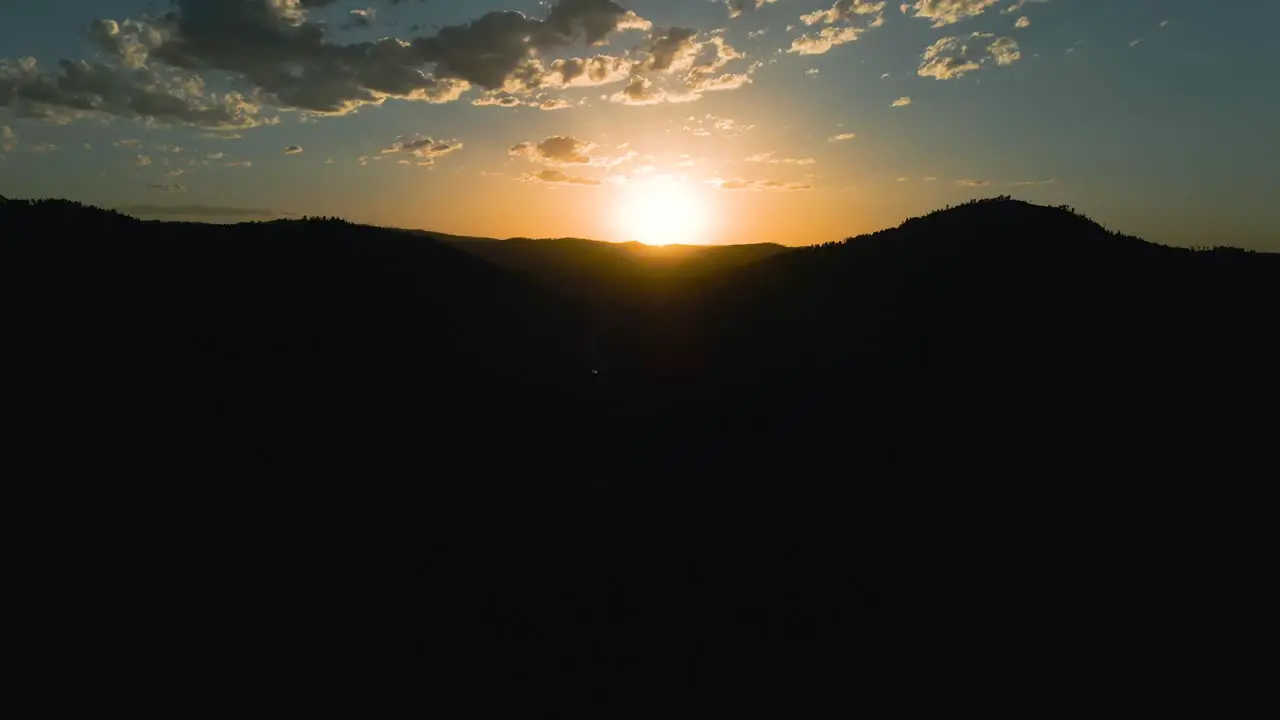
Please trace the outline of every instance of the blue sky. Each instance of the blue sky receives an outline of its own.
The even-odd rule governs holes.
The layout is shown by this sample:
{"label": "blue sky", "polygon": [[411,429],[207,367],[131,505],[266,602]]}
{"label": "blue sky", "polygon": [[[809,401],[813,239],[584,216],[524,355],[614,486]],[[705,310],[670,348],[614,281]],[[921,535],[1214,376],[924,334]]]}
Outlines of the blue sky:
{"label": "blue sky", "polygon": [[[340,215],[356,221],[483,235],[585,236],[614,240],[815,243],[894,225],[905,217],[976,196],[1007,194],[1037,202],[1071,204],[1111,227],[1170,244],[1231,244],[1280,251],[1280,212],[1275,203],[1280,102],[1269,35],[1280,15],[1274,3],[1212,3],[1183,0],[917,0],[905,3],[840,0],[746,0],[735,17],[727,2],[707,0],[478,0],[465,2],[368,0],[45,0],[0,2],[0,194],[12,197],[62,196],[157,217],[230,221],[285,213]],[[596,77],[557,75],[557,60],[595,58]]]}

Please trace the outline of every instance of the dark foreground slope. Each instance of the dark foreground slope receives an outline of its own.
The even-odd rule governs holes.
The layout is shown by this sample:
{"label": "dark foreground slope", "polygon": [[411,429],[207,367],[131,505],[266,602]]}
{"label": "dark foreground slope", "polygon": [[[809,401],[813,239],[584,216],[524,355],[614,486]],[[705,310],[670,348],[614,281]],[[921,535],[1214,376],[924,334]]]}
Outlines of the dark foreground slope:
{"label": "dark foreground slope", "polygon": [[788,248],[774,244],[715,246],[651,246],[636,242],[611,243],[577,239],[535,239],[517,238],[495,241],[446,237],[447,242],[497,265],[525,273],[572,296],[598,302],[608,302],[617,309],[650,306],[675,299],[677,295],[700,280],[727,273],[755,262],[788,252]]}
{"label": "dark foreground slope", "polygon": [[547,717],[809,711],[1057,705],[1120,689],[1150,705],[1209,691],[1228,699],[1257,678],[1248,610],[1263,542],[1256,495],[1274,436],[1280,267],[1273,256],[1168,249],[1110,233],[1071,212],[1001,200],[954,208],[866,238],[793,252],[675,283],[677,302],[639,302],[618,313],[618,294],[564,293],[550,274],[512,273],[424,239],[326,221],[217,227],[147,224],[67,204],[4,206],[4,286],[16,433],[7,438],[11,531],[24,660],[44,705],[71,717],[118,698],[140,712],[163,705],[190,716],[224,705],[253,714],[428,712],[474,717],[512,710]]}

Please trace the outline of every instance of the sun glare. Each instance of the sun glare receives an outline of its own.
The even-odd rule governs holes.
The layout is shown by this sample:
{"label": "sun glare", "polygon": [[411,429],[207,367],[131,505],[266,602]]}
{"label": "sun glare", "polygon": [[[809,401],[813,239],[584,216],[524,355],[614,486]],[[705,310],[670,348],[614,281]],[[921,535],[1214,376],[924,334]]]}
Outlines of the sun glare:
{"label": "sun glare", "polygon": [[617,215],[619,235],[625,240],[635,240],[649,245],[694,244],[705,243],[711,220],[710,208],[698,185],[678,177],[655,177],[621,187]]}

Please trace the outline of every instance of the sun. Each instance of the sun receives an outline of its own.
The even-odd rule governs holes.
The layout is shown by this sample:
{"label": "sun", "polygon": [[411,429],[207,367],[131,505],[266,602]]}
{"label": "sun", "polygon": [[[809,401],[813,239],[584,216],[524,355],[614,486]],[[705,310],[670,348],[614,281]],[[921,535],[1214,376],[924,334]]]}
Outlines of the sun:
{"label": "sun", "polygon": [[635,240],[649,245],[698,244],[705,242],[706,234],[710,227],[712,213],[701,188],[697,184],[680,177],[652,177],[620,187],[616,216],[619,234],[625,240]]}

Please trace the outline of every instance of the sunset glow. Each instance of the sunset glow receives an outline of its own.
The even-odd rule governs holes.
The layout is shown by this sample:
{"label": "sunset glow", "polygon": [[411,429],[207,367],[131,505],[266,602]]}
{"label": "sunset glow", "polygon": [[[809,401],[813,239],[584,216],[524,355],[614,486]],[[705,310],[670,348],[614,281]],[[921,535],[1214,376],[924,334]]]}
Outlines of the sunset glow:
{"label": "sunset glow", "polygon": [[[502,0],[463,2],[376,0],[175,0],[161,13],[144,0],[67,0],[22,4],[22,22],[0,23],[0,196],[65,196],[146,218],[226,222],[311,215],[472,236],[576,237],[656,243],[822,243],[881,229],[942,206],[1007,193],[1027,201],[1078,206],[1104,222],[1170,244],[1193,244],[1213,232],[1259,250],[1273,244],[1275,168],[1255,138],[1268,137],[1279,102],[1259,89],[1274,84],[1256,49],[1268,46],[1267,24],[1213,15],[1191,0],[1117,4],[1100,0],[957,0],[890,3],[867,0]],[[1233,177],[1233,189],[1209,178]]]}
{"label": "sunset glow", "polygon": [[705,242],[705,234],[711,226],[711,209],[702,191],[690,182],[678,177],[659,177],[624,186],[618,190],[617,211],[618,233],[625,240],[633,240],[652,245],[699,244]]}

